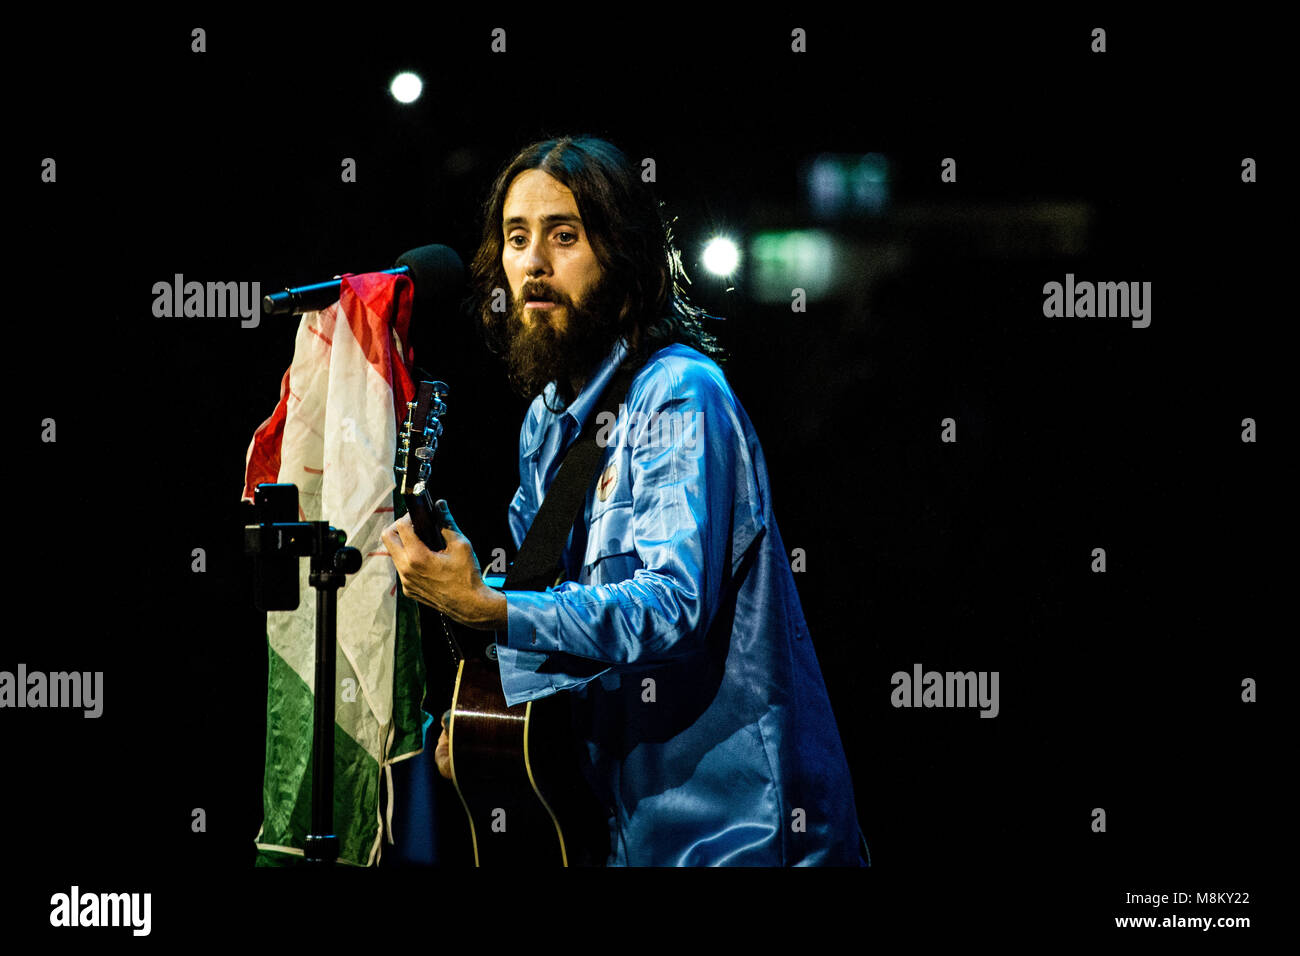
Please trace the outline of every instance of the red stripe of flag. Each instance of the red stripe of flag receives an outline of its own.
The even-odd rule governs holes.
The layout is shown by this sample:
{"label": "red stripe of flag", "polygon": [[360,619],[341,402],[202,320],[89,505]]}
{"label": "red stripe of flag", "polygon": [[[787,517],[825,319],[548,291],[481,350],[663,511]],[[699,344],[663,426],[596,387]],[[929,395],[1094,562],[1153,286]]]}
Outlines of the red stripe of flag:
{"label": "red stripe of flag", "polygon": [[[346,275],[341,279],[340,305],[355,338],[369,362],[384,381],[391,383],[396,421],[400,427],[406,416],[406,403],[414,398],[414,382],[407,368],[413,354],[408,347],[406,357],[398,353],[391,333],[395,330],[401,343],[407,343],[413,296],[413,286],[409,277],[370,273],[359,275]],[[386,316],[395,312],[391,327]]]}

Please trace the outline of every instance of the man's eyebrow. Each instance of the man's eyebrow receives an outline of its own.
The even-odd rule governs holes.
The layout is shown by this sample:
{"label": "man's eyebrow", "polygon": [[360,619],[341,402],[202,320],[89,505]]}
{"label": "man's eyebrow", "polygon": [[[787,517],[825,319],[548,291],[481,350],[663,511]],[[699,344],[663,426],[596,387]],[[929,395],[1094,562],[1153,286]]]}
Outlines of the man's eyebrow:
{"label": "man's eyebrow", "polygon": [[[582,220],[578,214],[554,213],[542,216],[540,221],[544,227],[560,222],[581,224]],[[507,229],[521,225],[527,225],[528,221],[524,216],[514,216],[504,220],[503,228]]]}

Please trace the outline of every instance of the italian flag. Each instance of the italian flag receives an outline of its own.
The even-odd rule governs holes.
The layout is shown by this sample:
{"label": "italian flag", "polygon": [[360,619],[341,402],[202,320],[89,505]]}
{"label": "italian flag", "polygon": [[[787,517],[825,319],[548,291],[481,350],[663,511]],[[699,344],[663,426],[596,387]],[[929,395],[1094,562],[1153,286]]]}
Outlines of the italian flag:
{"label": "italian flag", "polygon": [[[347,542],[364,555],[360,572],[349,576],[337,599],[337,668],[335,684],[335,769],[334,832],[340,840],[339,863],[371,866],[378,861],[392,812],[391,764],[418,754],[423,746],[424,673],[417,606],[401,592],[396,572],[379,535],[401,513],[394,472],[398,430],[414,393],[408,337],[413,287],[408,277],[376,274],[343,277],[339,303],[301,316],[292,364],[283,377],[278,406],[256,432],[248,450],[243,498],[252,502],[256,484],[275,481],[297,485],[301,521],[324,520],[347,533]],[[315,590],[308,584],[309,558],[300,560],[300,607],[292,612],[267,612],[269,665],[263,823],[257,837],[258,866],[299,862],[310,827],[315,643]],[[380,787],[388,787],[387,821],[380,818]]]}

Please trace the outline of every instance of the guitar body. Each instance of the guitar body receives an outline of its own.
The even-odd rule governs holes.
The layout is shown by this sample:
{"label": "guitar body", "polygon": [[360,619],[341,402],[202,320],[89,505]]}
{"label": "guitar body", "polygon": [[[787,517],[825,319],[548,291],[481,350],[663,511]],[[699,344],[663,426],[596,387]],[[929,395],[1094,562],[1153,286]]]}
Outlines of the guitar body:
{"label": "guitar body", "polygon": [[459,664],[451,718],[450,745],[453,779],[469,819],[476,864],[484,867],[600,865],[608,855],[608,833],[596,802],[580,775],[573,740],[568,694],[560,694],[507,708],[496,665],[482,656],[463,659]]}
{"label": "guitar body", "polygon": [[[606,815],[581,774],[568,694],[563,693],[512,707],[506,706],[491,633],[463,630],[444,618],[442,623],[458,667],[448,732],[453,780],[468,818],[477,867],[602,865],[610,852]],[[441,400],[448,388],[441,382],[422,382],[408,417],[398,465],[404,499],[418,536],[432,550],[444,549],[441,518],[426,487],[445,408]],[[412,456],[421,462],[417,475]]]}

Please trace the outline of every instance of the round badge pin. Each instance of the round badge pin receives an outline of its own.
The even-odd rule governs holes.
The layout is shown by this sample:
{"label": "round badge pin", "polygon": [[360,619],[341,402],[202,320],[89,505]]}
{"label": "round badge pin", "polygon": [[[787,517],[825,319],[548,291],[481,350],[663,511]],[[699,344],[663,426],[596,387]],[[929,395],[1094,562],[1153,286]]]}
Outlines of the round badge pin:
{"label": "round badge pin", "polygon": [[599,501],[604,502],[610,497],[617,482],[618,472],[617,461],[613,461],[609,466],[601,475],[597,483],[596,495]]}

